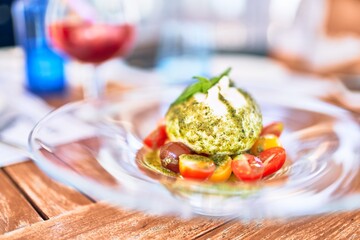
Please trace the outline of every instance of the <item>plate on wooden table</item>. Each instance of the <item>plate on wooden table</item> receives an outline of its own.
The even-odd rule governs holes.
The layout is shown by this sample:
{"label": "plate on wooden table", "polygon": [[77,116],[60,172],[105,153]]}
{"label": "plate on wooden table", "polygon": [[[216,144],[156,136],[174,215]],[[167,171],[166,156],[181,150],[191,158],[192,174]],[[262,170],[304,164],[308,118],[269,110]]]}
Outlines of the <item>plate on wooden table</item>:
{"label": "plate on wooden table", "polygon": [[[282,171],[267,179],[255,182],[213,183],[171,178],[164,175],[152,174],[151,170],[136,157],[142,147],[142,140],[154,128],[176,96],[181,92],[181,88],[169,88],[139,89],[125,93],[119,96],[101,100],[90,100],[66,105],[52,112],[37,124],[29,139],[30,147],[35,161],[43,171],[52,177],[77,189],[95,199],[108,201],[122,207],[157,214],[169,214],[188,217],[197,215],[216,216],[232,216],[241,219],[252,219],[301,216],[360,208],[360,136],[359,125],[354,121],[353,116],[344,110],[311,97],[278,90],[268,91],[264,88],[251,87],[246,89],[258,102],[262,110],[264,123],[275,121],[282,121],[286,127],[281,139],[288,156],[288,163]],[[64,122],[65,117],[69,125],[82,123],[95,129],[91,137],[55,146],[45,133],[48,127],[56,128],[58,122]]]}

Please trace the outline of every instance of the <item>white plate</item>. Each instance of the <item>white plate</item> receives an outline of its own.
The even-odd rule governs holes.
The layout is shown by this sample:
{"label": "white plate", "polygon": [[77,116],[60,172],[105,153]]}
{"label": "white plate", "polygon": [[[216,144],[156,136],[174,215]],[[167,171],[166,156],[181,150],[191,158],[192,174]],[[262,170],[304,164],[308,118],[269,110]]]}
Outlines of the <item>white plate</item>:
{"label": "white plate", "polygon": [[[155,126],[175,97],[179,95],[181,89],[166,88],[157,90],[146,88],[122,94],[119,98],[99,101],[87,101],[66,105],[52,112],[35,126],[30,139],[30,146],[35,162],[49,175],[62,182],[73,186],[94,199],[109,201],[122,207],[159,214],[169,214],[190,217],[199,214],[214,216],[233,215],[241,219],[281,217],[290,217],[356,209],[360,209],[359,194],[352,191],[359,188],[359,152],[360,134],[359,127],[348,112],[319,100],[306,96],[298,96],[283,90],[249,89],[251,93],[260,104],[264,118],[264,123],[275,121],[282,121],[286,127],[281,139],[289,158],[289,166],[270,178],[260,182],[250,183],[243,182],[210,184],[183,179],[175,182],[164,175],[153,177],[154,173],[135,157],[139,152],[143,139]],[[59,121],[66,123],[67,127],[78,128],[74,125],[75,121],[95,128],[93,139],[59,146],[52,143],[53,138],[46,133],[49,126],[60,135],[64,129]],[[65,120],[70,116],[77,121]],[[91,111],[98,114],[82,114]],[[103,178],[108,174],[110,178]]]}
{"label": "white plate", "polygon": [[268,91],[276,91],[280,90],[293,94],[300,94],[304,96],[319,97],[325,97],[333,94],[336,90],[336,85],[332,79],[326,79],[304,74],[290,72],[278,62],[270,58],[257,56],[245,55],[218,55],[212,59],[210,69],[211,75],[216,75],[223,71],[228,67],[232,68],[231,74],[232,80],[236,82],[236,85],[245,88],[261,88],[268,89]]}
{"label": "white plate", "polygon": [[339,80],[335,82],[337,83],[336,87],[337,91],[334,95],[334,96],[340,103],[344,107],[350,110],[360,113],[360,77],[358,76],[349,76]]}
{"label": "white plate", "polygon": [[7,103],[4,96],[0,93],[0,114],[4,111],[5,111],[7,104]]}

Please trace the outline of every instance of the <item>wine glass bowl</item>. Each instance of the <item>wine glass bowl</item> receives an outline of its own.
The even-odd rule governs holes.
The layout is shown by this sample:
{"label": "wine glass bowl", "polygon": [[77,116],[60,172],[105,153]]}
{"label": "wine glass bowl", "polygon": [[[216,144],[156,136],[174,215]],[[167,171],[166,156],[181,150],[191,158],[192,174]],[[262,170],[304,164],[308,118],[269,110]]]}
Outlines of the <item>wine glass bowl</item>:
{"label": "wine glass bowl", "polygon": [[[198,214],[214,216],[234,216],[244,219],[279,217],[289,217],[360,208],[359,194],[360,190],[359,182],[360,134],[359,127],[350,114],[343,110],[315,99],[279,90],[269,92],[265,89],[248,89],[261,106],[265,123],[273,121],[282,121],[286,127],[281,139],[288,156],[287,162],[281,171],[263,180],[251,183],[238,181],[222,183],[211,183],[170,177],[155,171],[144,160],[142,139],[151,132],[162,117],[173,100],[183,90],[176,88],[140,89],[128,92],[114,98],[104,99],[100,101],[88,100],[63,107],[50,114],[37,125],[30,136],[30,145],[36,162],[45,172],[59,180],[73,186],[93,198],[109,201],[123,207],[159,214],[172,214],[184,216],[194,216]],[[48,128],[55,129],[60,134],[74,128],[79,132],[82,127],[88,128],[81,140],[68,140],[68,144],[54,145],[46,133]],[[100,115],[93,116],[86,110],[90,107],[101,107]],[[59,122],[67,122],[66,128]]]}
{"label": "wine glass bowl", "polygon": [[48,39],[53,47],[61,53],[75,60],[94,66],[94,79],[86,84],[90,85],[85,90],[89,91],[85,94],[89,97],[97,98],[102,96],[104,88],[97,76],[95,67],[112,58],[125,56],[130,50],[134,42],[135,36],[136,6],[131,1],[121,0],[117,1],[113,0],[100,1],[96,0],[87,1],[83,0],[74,1],[66,0],[50,0],[46,14],[46,27]]}
{"label": "wine glass bowl", "polygon": [[116,56],[124,56],[129,50],[134,38],[134,26],[127,24],[120,25],[118,26],[114,25],[83,23],[74,25],[65,23],[55,23],[49,27],[50,29],[50,38],[53,39],[54,45],[57,49],[59,49],[78,61],[90,63],[99,64]]}

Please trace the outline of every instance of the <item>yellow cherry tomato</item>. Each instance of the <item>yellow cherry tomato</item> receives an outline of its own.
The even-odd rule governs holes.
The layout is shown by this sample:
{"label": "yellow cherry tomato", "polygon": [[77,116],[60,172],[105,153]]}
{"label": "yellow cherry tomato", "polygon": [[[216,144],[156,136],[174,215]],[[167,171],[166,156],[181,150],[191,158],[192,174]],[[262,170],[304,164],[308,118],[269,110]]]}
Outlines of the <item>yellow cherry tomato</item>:
{"label": "yellow cherry tomato", "polygon": [[266,134],[264,135],[259,137],[250,150],[250,153],[256,156],[258,155],[265,150],[275,147],[280,147],[282,146],[280,141],[278,137],[276,135],[272,134]]}
{"label": "yellow cherry tomato", "polygon": [[217,166],[214,172],[209,179],[212,182],[223,182],[229,179],[230,176],[232,172],[231,163],[232,159],[228,156],[226,156],[226,158],[221,161],[217,162],[214,160],[215,163],[217,163]]}

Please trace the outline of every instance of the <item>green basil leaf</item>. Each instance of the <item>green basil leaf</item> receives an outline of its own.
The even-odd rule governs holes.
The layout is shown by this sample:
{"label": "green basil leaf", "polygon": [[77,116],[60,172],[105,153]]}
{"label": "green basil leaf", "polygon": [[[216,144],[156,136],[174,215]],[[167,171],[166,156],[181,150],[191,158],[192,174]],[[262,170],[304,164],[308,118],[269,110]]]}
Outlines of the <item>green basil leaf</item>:
{"label": "green basil leaf", "polygon": [[204,77],[200,76],[196,76],[193,78],[199,81],[197,82],[196,82],[187,87],[182,93],[171,105],[175,105],[184,102],[195,94],[199,92],[203,93],[207,93],[208,90],[220,81],[221,78],[228,75],[230,73],[231,69],[232,68],[228,68],[222,73],[218,76],[211,78],[210,80]]}
{"label": "green basil leaf", "polygon": [[207,82],[210,80],[206,78],[201,76],[194,76],[193,78],[199,81],[200,82],[205,83],[203,82]]}
{"label": "green basil leaf", "polygon": [[224,76],[228,76],[231,71],[231,68],[230,67],[228,68],[222,73],[218,76],[212,78],[210,81],[212,84],[212,86],[218,83],[222,77],[223,78]]}

